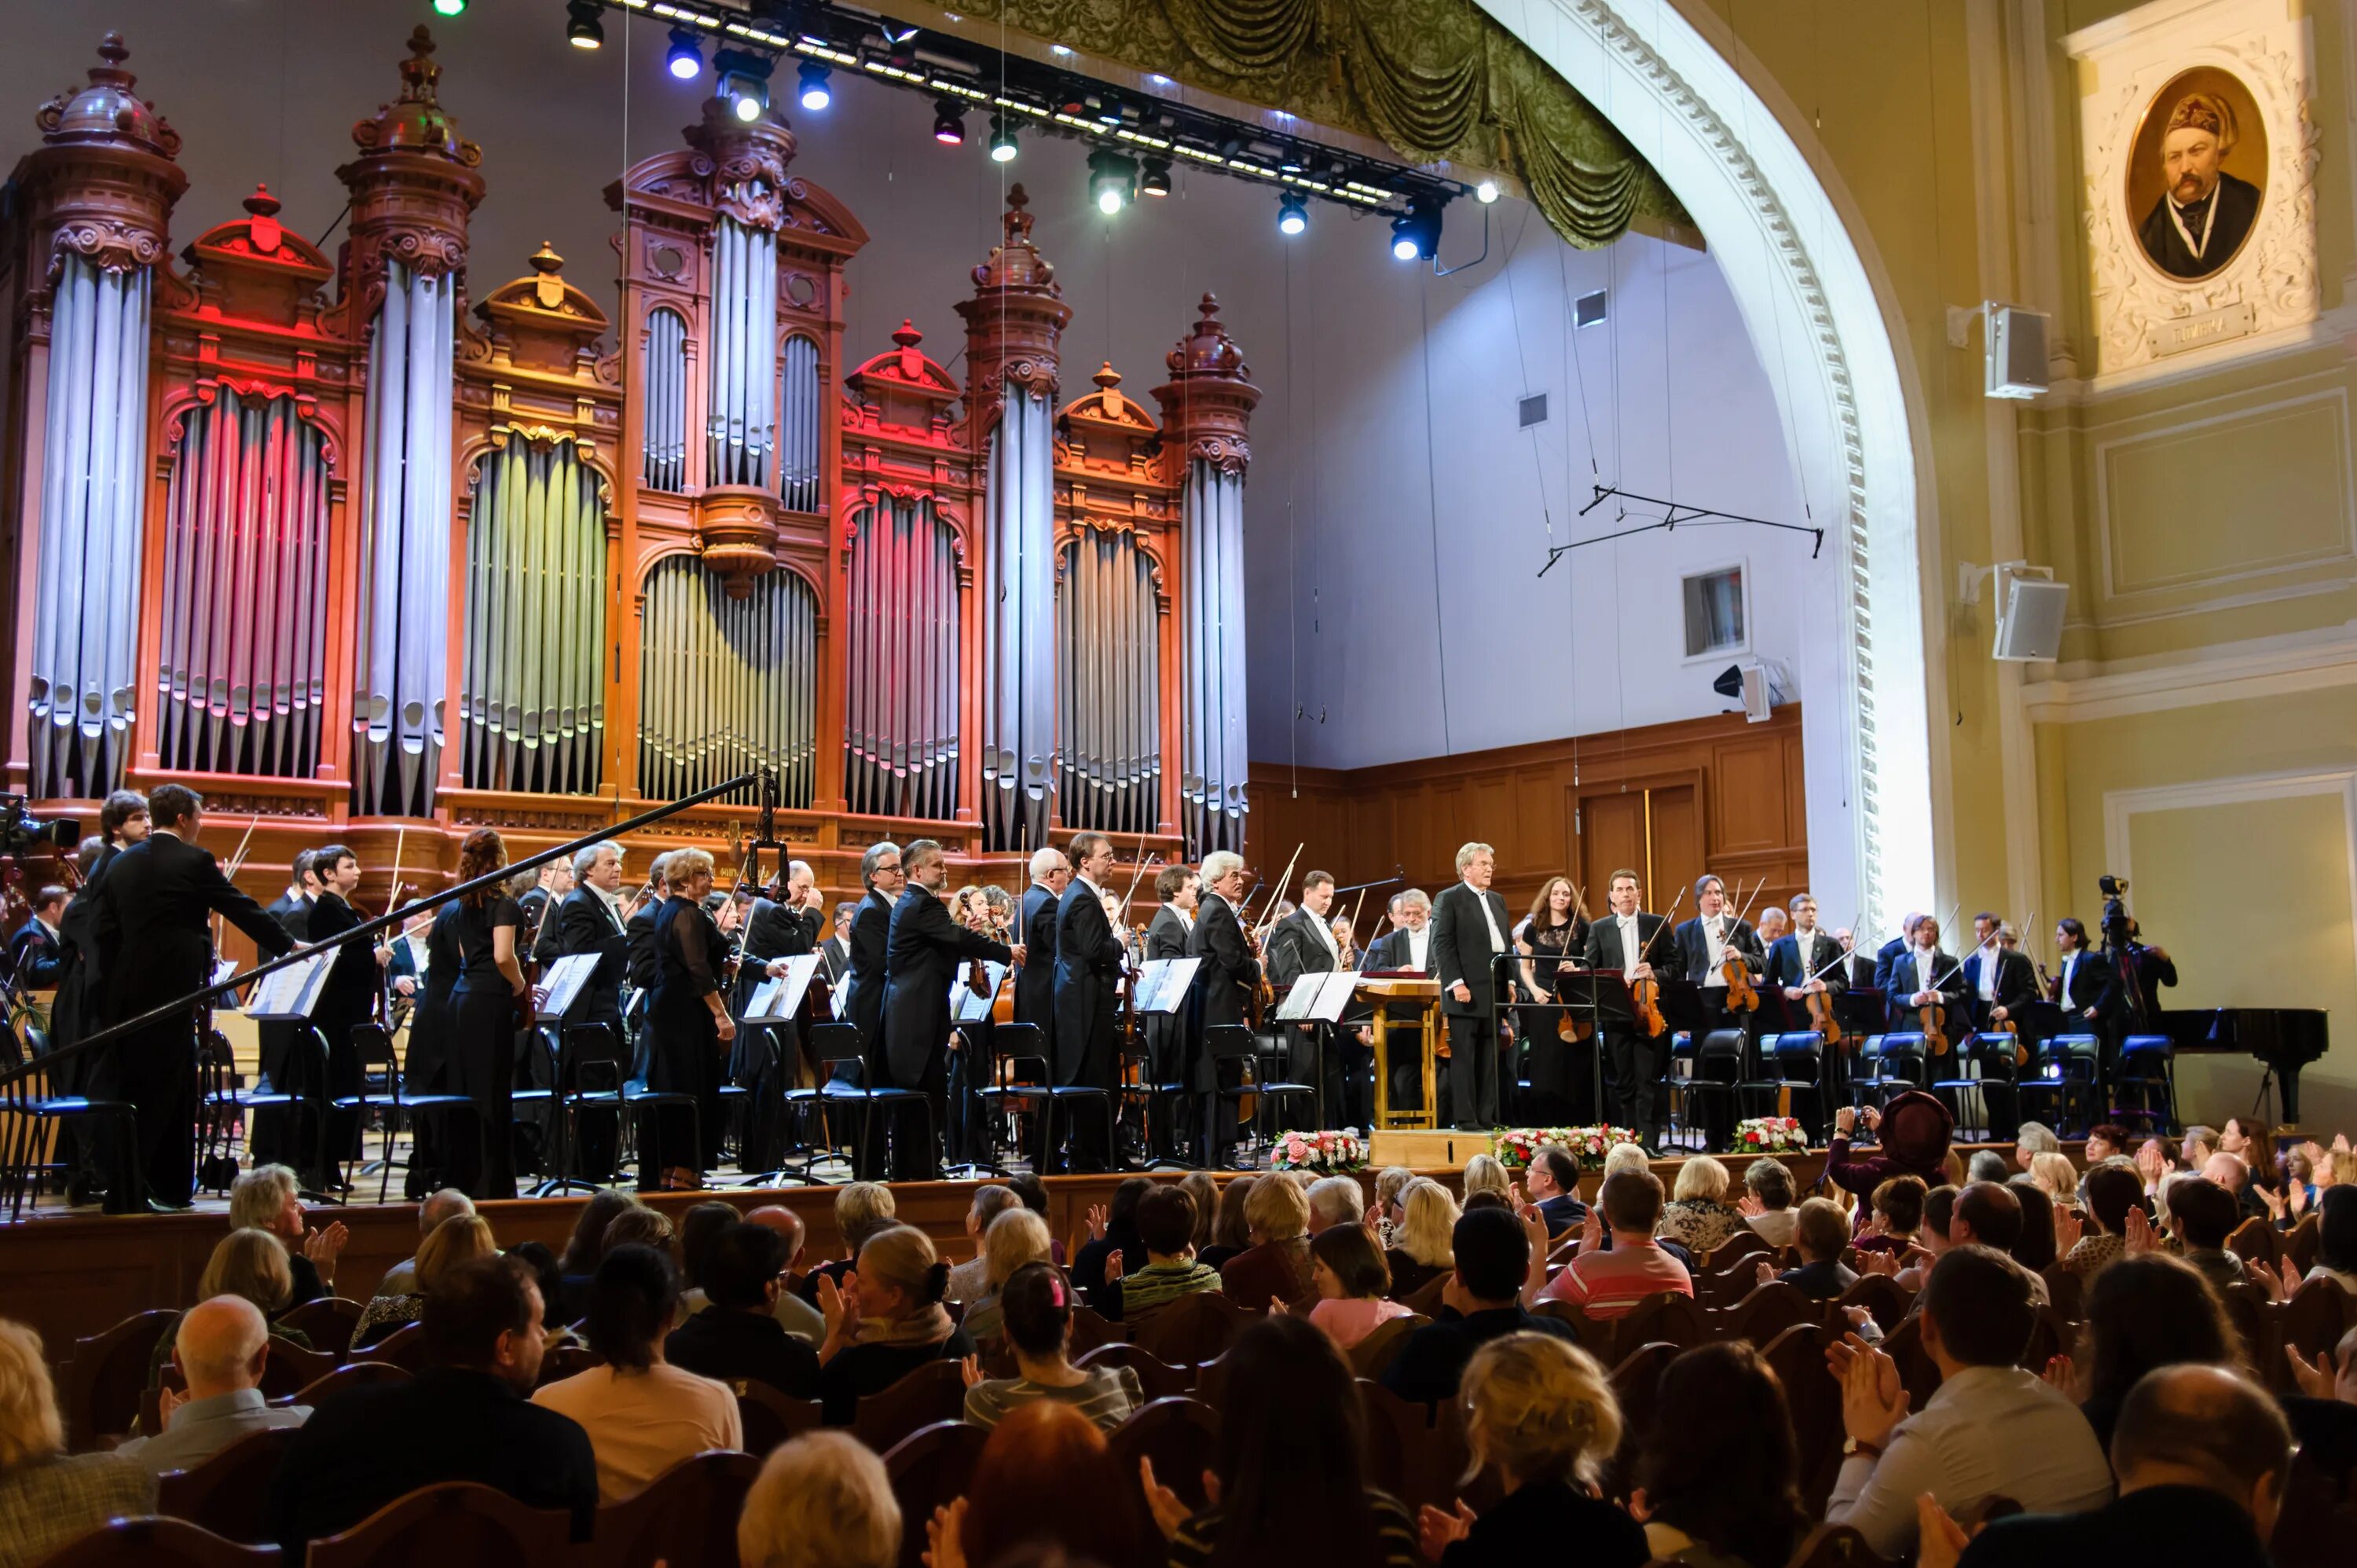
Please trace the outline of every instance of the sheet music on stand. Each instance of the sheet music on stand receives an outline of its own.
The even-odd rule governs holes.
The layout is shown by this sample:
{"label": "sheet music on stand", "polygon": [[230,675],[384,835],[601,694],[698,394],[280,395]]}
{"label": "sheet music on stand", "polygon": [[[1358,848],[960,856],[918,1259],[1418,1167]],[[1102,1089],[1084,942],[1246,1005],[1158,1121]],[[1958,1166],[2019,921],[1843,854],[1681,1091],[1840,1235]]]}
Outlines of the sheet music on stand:
{"label": "sheet music on stand", "polygon": [[749,1023],[778,1024],[791,1023],[798,1015],[804,996],[823,959],[823,954],[813,952],[787,959],[785,973],[763,979],[751,994],[743,1019]]}
{"label": "sheet music on stand", "polygon": [[1141,1015],[1174,1015],[1185,1004],[1201,961],[1200,957],[1150,960],[1141,965],[1135,995],[1135,1010]]}
{"label": "sheet music on stand", "polygon": [[1340,1022],[1342,1011],[1353,996],[1361,977],[1357,971],[1304,974],[1293,985],[1278,1007],[1277,1017],[1280,1022]]}
{"label": "sheet music on stand", "polygon": [[309,955],[260,979],[243,1012],[258,1021],[308,1023],[337,954],[330,950]]}
{"label": "sheet music on stand", "polygon": [[[238,973],[238,965],[233,960],[215,959],[210,982],[217,986]],[[241,1010],[242,1003],[238,993],[233,991],[216,993],[211,1004],[216,1011],[234,1012]]]}
{"label": "sheet music on stand", "polygon": [[952,1020],[958,1023],[978,1023],[989,1020],[996,997],[1005,983],[1009,964],[981,959],[980,963],[987,982],[987,990],[975,990],[966,983],[973,966],[970,962],[959,966],[951,988]]}
{"label": "sheet music on stand", "polygon": [[599,955],[594,952],[570,955],[556,960],[545,972],[535,990],[537,1020],[558,1021],[570,1010],[598,964]]}

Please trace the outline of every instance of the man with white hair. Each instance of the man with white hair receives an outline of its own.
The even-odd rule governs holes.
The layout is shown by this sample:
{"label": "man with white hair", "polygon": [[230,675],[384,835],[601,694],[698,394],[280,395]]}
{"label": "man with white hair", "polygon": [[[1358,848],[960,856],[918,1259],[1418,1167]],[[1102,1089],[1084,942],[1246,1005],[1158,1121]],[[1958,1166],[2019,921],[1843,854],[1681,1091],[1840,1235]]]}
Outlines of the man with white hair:
{"label": "man with white hair", "polygon": [[[473,1201],[465,1192],[454,1187],[443,1187],[430,1194],[419,1206],[419,1232],[421,1240],[434,1231],[443,1220],[457,1215],[469,1215],[475,1212]],[[389,1296],[422,1294],[415,1276],[415,1259],[414,1255],[389,1267],[375,1294]]]}
{"label": "man with white hair", "polygon": [[1486,1131],[1498,1125],[1501,1043],[1497,1011],[1496,958],[1510,950],[1511,919],[1501,897],[1491,887],[1497,863],[1492,846],[1473,841],[1459,847],[1455,862],[1461,882],[1443,891],[1435,903],[1431,950],[1451,1044],[1450,1079],[1457,1127],[1463,1131]]}
{"label": "man with white hair", "polygon": [[[780,1235],[781,1278],[798,1268],[804,1250],[805,1226],[795,1211],[781,1206],[764,1206],[746,1213],[745,1221],[775,1230]],[[820,1311],[794,1291],[781,1288],[771,1311],[790,1334],[816,1347],[825,1339],[825,1322]]]}
{"label": "man with white hair", "polygon": [[350,1236],[346,1225],[338,1219],[321,1230],[307,1230],[295,1172],[283,1165],[262,1165],[240,1176],[232,1184],[230,1196],[231,1229],[253,1228],[268,1231],[281,1241],[288,1254],[294,1287],[287,1306],[292,1307],[330,1294],[338,1260]]}
{"label": "man with white hair", "polygon": [[[825,900],[809,863],[794,859],[786,865],[779,898],[755,897],[748,914],[734,1005],[740,1014],[763,978],[783,972],[784,961],[817,951],[826,927]],[[751,1092],[739,1164],[746,1170],[771,1169],[781,1156],[784,1130],[784,1091],[798,1082],[801,1055],[799,1028],[791,1021],[737,1031],[730,1066],[730,1080],[748,1086]]]}
{"label": "man with white hair", "polygon": [[[1245,936],[1237,911],[1252,879],[1240,854],[1217,850],[1203,860],[1196,918],[1189,936],[1188,955],[1200,960],[1194,984],[1201,1029],[1243,1026],[1249,998],[1258,990],[1262,968]],[[1218,1156],[1234,1139],[1233,1102],[1221,1099],[1219,1068],[1200,1047],[1199,1036],[1190,1079],[1201,1100],[1200,1122],[1204,1140],[1197,1163],[1207,1166],[1220,1163]]]}
{"label": "man with white hair", "polygon": [[1314,1237],[1323,1231],[1345,1224],[1365,1224],[1365,1191],[1354,1177],[1330,1175],[1311,1184],[1306,1194],[1309,1206],[1308,1234]]}
{"label": "man with white hair", "polygon": [[116,1455],[135,1459],[154,1475],[191,1468],[253,1432],[302,1425],[311,1413],[308,1406],[271,1407],[259,1387],[267,1362],[269,1328],[260,1310],[242,1296],[223,1294],[199,1304],[183,1314],[177,1326],[172,1359],[188,1385],[184,1395],[166,1388],[162,1394],[163,1430],[156,1436],[133,1439],[115,1449]]}
{"label": "man with white hair", "polygon": [[[1430,945],[1432,900],[1423,889],[1408,888],[1389,901],[1391,929],[1370,944],[1362,967],[1370,971],[1431,972]],[[1438,1042],[1421,1039],[1424,1014],[1412,1002],[1386,1004],[1389,1023],[1390,1106],[1394,1109],[1421,1109],[1423,1088],[1422,1059]],[[1437,1081],[1437,1123],[1447,1125],[1451,1107],[1448,1085],[1445,1077]]]}
{"label": "man with white hair", "polygon": [[1072,876],[1072,866],[1062,851],[1045,844],[1032,853],[1028,866],[1031,882],[1023,894],[1019,908],[1020,932],[1027,948],[1027,962],[1015,977],[1014,1015],[1017,1022],[1037,1025],[1046,1037],[1042,1047],[1051,1045],[1054,1029],[1053,1004],[1056,961],[1056,922],[1060,899]]}
{"label": "man with white hair", "polygon": [[[628,1058],[622,1023],[622,988],[630,970],[629,924],[640,907],[636,894],[623,895],[623,854],[619,845],[607,841],[577,852],[572,863],[576,884],[544,921],[538,955],[544,964],[564,957],[596,954],[597,963],[565,1015],[566,1029],[561,1060],[567,1090],[575,1089],[586,1061],[611,1062],[619,1082]],[[584,1105],[576,1121],[574,1158],[576,1174],[591,1181],[602,1181],[613,1175],[619,1135],[619,1109]],[[601,1050],[595,1043],[598,1036],[574,1030],[575,1026],[602,1028],[607,1043]],[[593,1077],[591,1089],[613,1087]]]}

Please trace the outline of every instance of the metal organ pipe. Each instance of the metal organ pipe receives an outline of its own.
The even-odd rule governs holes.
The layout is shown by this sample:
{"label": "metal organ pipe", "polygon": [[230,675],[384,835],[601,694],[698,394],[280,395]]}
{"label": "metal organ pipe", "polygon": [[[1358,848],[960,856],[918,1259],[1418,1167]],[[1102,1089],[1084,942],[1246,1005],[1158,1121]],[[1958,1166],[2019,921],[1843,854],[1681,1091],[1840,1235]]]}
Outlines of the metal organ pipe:
{"label": "metal organ pipe", "polygon": [[780,496],[787,508],[802,512],[816,512],[819,503],[822,402],[820,395],[818,345],[810,338],[798,335],[788,338],[782,358],[784,401],[779,427]]}
{"label": "metal organ pipe", "polygon": [[722,583],[692,556],[676,555],[660,560],[647,575],[647,618],[641,666],[640,792],[650,799],[675,799],[759,764],[780,768],[785,805],[807,809],[813,796],[816,596],[802,579],[785,571],[764,574],[746,599],[727,598]]}
{"label": "metal organ pipe", "polygon": [[676,311],[662,307],[650,313],[643,378],[646,390],[647,414],[644,436],[644,482],[652,489],[675,492],[684,488],[686,331],[684,320]]}
{"label": "metal organ pipe", "polygon": [[846,797],[854,811],[941,820],[955,814],[958,625],[953,538],[929,501],[885,497],[858,515],[851,561],[845,745]]}

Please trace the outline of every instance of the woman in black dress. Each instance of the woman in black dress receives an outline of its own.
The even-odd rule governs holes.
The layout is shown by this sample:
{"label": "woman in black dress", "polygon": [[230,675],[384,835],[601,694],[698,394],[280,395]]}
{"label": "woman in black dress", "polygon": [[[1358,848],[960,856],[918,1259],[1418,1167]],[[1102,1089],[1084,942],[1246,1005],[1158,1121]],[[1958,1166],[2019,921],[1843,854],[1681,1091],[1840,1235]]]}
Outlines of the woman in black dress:
{"label": "woman in black dress", "polygon": [[[460,907],[456,902],[445,904],[413,923],[401,940],[413,949],[412,966],[416,983],[404,1063],[404,1090],[412,1095],[457,1092],[457,1072],[451,1057],[452,1001],[461,965],[453,926]],[[445,1114],[417,1118],[405,1189],[410,1201],[419,1202],[446,1183],[445,1174],[451,1161],[451,1123]],[[475,1136],[470,1129],[462,1129],[468,1139]]]}
{"label": "woman in black dress", "polygon": [[1517,990],[1525,1004],[1517,1009],[1517,1025],[1528,1047],[1529,1103],[1520,1110],[1523,1121],[1534,1125],[1584,1124],[1598,1120],[1593,1101],[1595,1039],[1566,1041],[1559,1036],[1565,1008],[1536,1004],[1554,1001],[1556,973],[1566,952],[1580,953],[1585,946],[1588,923],[1578,913],[1577,895],[1568,877],[1549,877],[1534,899],[1529,916],[1515,933],[1514,948],[1522,956]]}
{"label": "woman in black dress", "polygon": [[[475,1102],[475,1136],[454,1135],[450,1161],[452,1182],[476,1199],[516,1197],[512,1100],[517,998],[527,990],[516,947],[522,914],[517,903],[497,882],[457,901],[448,920],[448,935],[458,950],[458,974],[451,994],[449,1051],[455,1088]],[[469,832],[461,846],[457,874],[461,884],[488,875],[508,864],[503,843],[496,832],[483,827]]]}
{"label": "woman in black dress", "polygon": [[691,849],[673,852],[665,865],[668,896],[654,916],[654,942],[659,967],[649,1012],[651,1046],[648,1077],[649,1089],[666,1093],[694,1095],[697,1109],[693,1118],[684,1107],[657,1107],[653,1139],[642,1149],[640,1187],[672,1190],[701,1188],[704,1171],[714,1166],[722,1122],[720,1089],[727,1047],[737,1027],[726,1008],[724,973],[728,942],[702,902],[714,883],[714,865],[708,852]]}

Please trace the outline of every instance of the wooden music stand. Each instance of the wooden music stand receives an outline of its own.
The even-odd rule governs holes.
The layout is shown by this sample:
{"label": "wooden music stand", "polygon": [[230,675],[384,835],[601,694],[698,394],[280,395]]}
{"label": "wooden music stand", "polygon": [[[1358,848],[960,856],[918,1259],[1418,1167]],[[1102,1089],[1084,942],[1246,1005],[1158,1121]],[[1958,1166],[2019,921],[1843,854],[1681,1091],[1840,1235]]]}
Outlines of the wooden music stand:
{"label": "wooden music stand", "polygon": [[[1353,999],[1372,1004],[1370,1024],[1372,1039],[1374,1083],[1374,1127],[1380,1129],[1438,1129],[1434,1045],[1441,1026],[1441,989],[1437,978],[1414,973],[1393,975],[1361,974]],[[1423,1098],[1422,1110],[1393,1112],[1388,1100],[1389,1003],[1409,1003],[1418,1007]]]}

